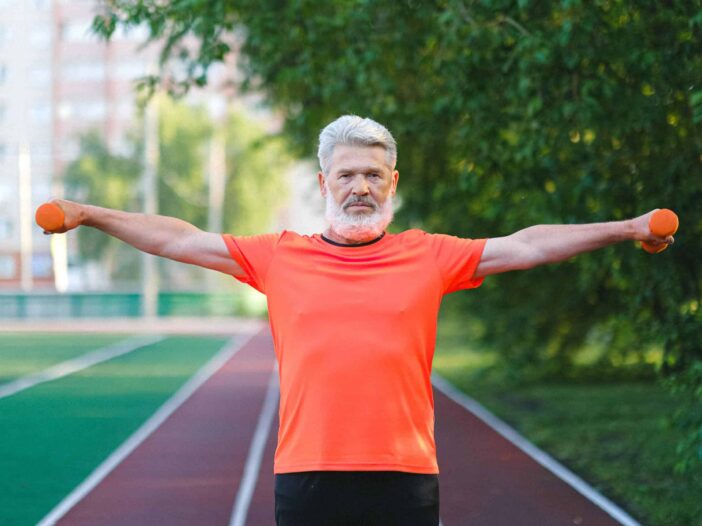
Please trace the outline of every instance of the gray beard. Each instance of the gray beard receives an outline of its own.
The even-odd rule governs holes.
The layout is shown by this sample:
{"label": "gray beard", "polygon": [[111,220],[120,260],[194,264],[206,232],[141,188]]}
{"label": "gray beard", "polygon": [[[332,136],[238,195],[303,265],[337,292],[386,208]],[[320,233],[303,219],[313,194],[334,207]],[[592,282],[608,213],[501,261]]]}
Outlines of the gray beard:
{"label": "gray beard", "polygon": [[362,200],[366,203],[370,202],[375,208],[372,214],[349,214],[345,212],[343,206],[358,199],[349,198],[341,207],[334,199],[331,192],[327,192],[325,218],[333,231],[342,237],[354,241],[364,241],[379,237],[392,221],[394,213],[392,196],[388,195],[383,204],[379,205],[369,198]]}

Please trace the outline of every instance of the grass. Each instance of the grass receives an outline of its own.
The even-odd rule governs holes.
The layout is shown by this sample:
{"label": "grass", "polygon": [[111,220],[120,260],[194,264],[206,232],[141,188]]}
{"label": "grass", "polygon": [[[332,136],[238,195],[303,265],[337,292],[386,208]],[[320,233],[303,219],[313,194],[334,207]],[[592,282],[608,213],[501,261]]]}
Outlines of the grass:
{"label": "grass", "polygon": [[60,334],[45,334],[7,333],[0,335],[0,384],[11,381],[22,376],[40,371],[65,360],[73,358],[116,342],[125,339],[125,336],[108,335],[92,335],[88,337],[78,338],[74,335]]}
{"label": "grass", "polygon": [[[35,524],[83,480],[148,418],[224,344],[225,339],[211,338],[177,337],[159,342],[61,379],[37,386],[0,401],[0,524],[18,526]],[[73,338],[94,340],[94,336]]]}
{"label": "grass", "polygon": [[681,435],[668,425],[668,418],[676,406],[677,400],[655,381],[573,382],[533,382],[523,385],[506,383],[500,372],[498,355],[488,350],[480,350],[467,344],[466,325],[441,318],[434,365],[436,371],[511,425],[535,444],[549,453],[646,526],[702,526],[702,474],[683,475],[674,473],[675,449]]}

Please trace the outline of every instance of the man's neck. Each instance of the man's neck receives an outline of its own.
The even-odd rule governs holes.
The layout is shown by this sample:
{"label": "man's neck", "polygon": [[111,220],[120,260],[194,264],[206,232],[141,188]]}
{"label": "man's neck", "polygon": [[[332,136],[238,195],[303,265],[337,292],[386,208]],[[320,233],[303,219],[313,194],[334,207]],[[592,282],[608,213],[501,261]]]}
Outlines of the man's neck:
{"label": "man's neck", "polygon": [[329,226],[325,231],[323,235],[328,239],[335,242],[340,244],[351,245],[357,245],[373,241],[382,235],[381,232],[380,236],[372,235],[365,237],[361,239],[349,239],[344,237],[337,233]]}

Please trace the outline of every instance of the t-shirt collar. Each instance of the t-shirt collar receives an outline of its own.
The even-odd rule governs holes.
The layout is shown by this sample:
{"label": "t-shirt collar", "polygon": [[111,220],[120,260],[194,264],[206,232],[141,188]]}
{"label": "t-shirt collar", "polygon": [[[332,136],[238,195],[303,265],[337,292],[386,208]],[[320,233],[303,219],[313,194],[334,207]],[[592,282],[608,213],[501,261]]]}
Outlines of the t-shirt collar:
{"label": "t-shirt collar", "polygon": [[341,247],[347,247],[351,248],[367,246],[379,242],[385,235],[385,231],[381,235],[374,239],[369,241],[357,244],[349,244],[339,243],[332,240],[328,238],[323,234],[321,234],[321,238],[326,242],[333,245]]}

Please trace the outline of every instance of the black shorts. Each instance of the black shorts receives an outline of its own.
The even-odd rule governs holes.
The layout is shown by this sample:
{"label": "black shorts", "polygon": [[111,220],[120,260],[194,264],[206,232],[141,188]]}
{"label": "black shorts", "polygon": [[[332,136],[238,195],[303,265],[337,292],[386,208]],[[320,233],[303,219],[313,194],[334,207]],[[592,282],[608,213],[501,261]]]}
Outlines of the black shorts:
{"label": "black shorts", "polygon": [[438,475],[409,473],[389,471],[312,471],[275,475],[275,517],[277,526],[437,526],[439,522],[439,494]]}

